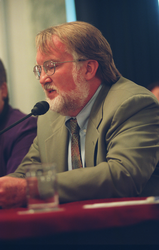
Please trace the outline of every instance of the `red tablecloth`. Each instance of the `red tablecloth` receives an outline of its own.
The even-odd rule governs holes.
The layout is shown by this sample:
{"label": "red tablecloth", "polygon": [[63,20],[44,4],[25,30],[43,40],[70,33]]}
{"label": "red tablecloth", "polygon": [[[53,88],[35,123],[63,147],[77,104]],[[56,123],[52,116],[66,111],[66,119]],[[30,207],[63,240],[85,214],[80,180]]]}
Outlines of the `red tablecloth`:
{"label": "red tablecloth", "polygon": [[139,200],[143,200],[146,198],[126,198],[122,199],[109,199],[93,200],[77,202],[70,203],[59,205],[59,210],[57,211],[39,213],[29,214],[21,214],[18,212],[24,212],[28,209],[22,208],[8,209],[4,209],[0,210],[0,240],[4,240],[21,239],[31,237],[35,237],[48,236],[52,235],[56,233],[73,232],[79,232],[83,231],[103,229],[117,227],[123,227],[136,224],[142,222],[148,221],[159,220],[159,204],[152,204],[134,205],[114,207],[108,207],[92,209],[84,209],[82,205],[88,204],[108,202],[119,201]]}

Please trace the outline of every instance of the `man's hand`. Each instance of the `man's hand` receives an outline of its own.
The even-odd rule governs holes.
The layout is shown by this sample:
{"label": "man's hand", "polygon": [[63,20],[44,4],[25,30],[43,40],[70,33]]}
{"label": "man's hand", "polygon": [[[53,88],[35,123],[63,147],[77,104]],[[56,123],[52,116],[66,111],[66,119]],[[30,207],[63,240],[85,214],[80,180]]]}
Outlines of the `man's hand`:
{"label": "man's hand", "polygon": [[16,178],[8,176],[5,176],[0,178],[0,207],[4,208],[8,208],[19,207],[23,205],[26,205],[26,180],[21,178]]}

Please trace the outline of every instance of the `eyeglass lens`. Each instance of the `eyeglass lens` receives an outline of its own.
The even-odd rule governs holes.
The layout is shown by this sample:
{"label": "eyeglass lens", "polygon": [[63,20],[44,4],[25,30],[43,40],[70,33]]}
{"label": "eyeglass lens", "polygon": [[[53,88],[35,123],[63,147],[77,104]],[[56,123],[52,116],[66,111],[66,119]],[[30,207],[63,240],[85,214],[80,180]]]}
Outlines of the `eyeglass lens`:
{"label": "eyeglass lens", "polygon": [[[51,75],[55,73],[55,63],[51,61],[46,61],[45,63],[44,61],[43,68],[44,70],[47,75]],[[33,71],[36,77],[36,79],[38,79],[39,81],[41,73],[42,69],[40,65],[37,65],[35,66]]]}
{"label": "eyeglass lens", "polygon": [[47,61],[45,62],[44,62],[43,66],[44,70],[47,75],[51,75],[55,73],[55,63],[51,61]]}

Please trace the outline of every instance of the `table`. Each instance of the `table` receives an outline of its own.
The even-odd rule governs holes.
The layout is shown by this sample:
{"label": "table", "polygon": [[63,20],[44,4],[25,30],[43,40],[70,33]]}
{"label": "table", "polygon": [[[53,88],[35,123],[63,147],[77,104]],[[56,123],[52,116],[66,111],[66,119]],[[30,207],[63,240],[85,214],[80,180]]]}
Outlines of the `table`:
{"label": "table", "polygon": [[38,244],[46,243],[49,244],[159,244],[159,204],[144,204],[120,206],[116,206],[95,208],[84,208],[85,204],[104,203],[122,202],[139,201],[145,201],[146,198],[131,198],[109,199],[92,200],[75,202],[59,205],[59,209],[56,211],[30,214],[26,214],[27,208],[1,209],[0,212],[0,243],[7,244],[18,244],[22,243],[29,244],[33,243]]}

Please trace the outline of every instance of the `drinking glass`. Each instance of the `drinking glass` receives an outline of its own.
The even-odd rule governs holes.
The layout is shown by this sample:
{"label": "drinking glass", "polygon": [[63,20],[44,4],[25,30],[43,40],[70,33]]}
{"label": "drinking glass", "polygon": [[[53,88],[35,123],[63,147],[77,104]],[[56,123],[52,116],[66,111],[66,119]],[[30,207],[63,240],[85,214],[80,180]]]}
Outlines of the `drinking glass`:
{"label": "drinking glass", "polygon": [[58,209],[59,201],[57,184],[56,165],[55,163],[47,164],[40,163],[42,164],[37,164],[27,165],[26,168],[26,172],[27,190],[26,188],[27,202],[28,210],[31,212],[45,211],[56,210]]}

